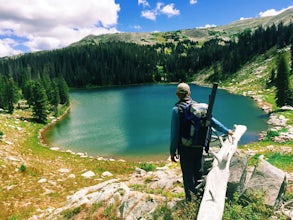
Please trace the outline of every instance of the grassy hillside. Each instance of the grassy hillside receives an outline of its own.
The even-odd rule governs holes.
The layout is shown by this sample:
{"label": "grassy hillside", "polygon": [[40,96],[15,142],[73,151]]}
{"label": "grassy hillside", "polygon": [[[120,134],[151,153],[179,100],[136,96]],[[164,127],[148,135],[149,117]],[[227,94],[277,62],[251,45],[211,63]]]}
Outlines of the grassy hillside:
{"label": "grassy hillside", "polygon": [[96,36],[92,35],[86,37],[80,41],[73,44],[70,46],[74,46],[88,44],[97,44],[101,42],[117,41],[132,42],[140,44],[149,44],[162,43],[174,40],[174,36],[176,36],[175,41],[179,40],[178,41],[187,39],[200,42],[209,40],[216,37],[229,38],[240,32],[244,31],[245,29],[249,29],[254,30],[260,26],[266,27],[270,26],[274,24],[277,25],[281,22],[285,25],[293,21],[293,7],[276,16],[259,18],[250,19],[246,19],[234,22],[230,24],[222,26],[209,28],[197,28],[181,30],[167,32],[151,33],[120,33],[100,35]]}
{"label": "grassy hillside", "polygon": [[[26,219],[31,216],[39,210],[43,210],[49,207],[58,207],[64,205],[67,196],[82,187],[94,185],[106,179],[99,178],[104,171],[109,171],[116,177],[122,177],[133,172],[135,164],[121,161],[99,160],[96,158],[84,158],[70,152],[64,153],[57,151],[51,150],[47,147],[40,144],[39,137],[39,132],[43,125],[32,122],[31,110],[23,109],[18,109],[11,115],[0,113],[0,130],[4,135],[0,141],[0,179],[1,177],[0,185],[1,189],[0,194],[0,219],[6,219],[9,217],[12,219]],[[81,175],[88,171],[93,171],[97,178],[86,179]]]}

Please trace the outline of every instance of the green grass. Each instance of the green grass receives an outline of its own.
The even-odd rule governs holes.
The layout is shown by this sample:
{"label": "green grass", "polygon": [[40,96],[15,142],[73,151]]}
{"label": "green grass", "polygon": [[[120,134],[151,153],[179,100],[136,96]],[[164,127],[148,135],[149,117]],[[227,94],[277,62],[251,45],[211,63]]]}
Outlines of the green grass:
{"label": "green grass", "polygon": [[63,211],[63,212],[62,214],[64,219],[70,219],[75,216],[81,212],[81,207],[79,207],[69,210]]}
{"label": "green grass", "polygon": [[[245,149],[250,148],[248,149],[254,150],[258,152],[249,159],[249,164],[250,166],[254,166],[257,162],[260,155],[264,155],[265,159],[270,163],[280,169],[286,172],[293,172],[293,165],[292,161],[293,153],[293,144],[290,140],[290,142],[282,143],[276,143],[272,141],[260,141],[256,143],[253,143],[243,146],[240,147],[240,149]],[[281,152],[281,149],[285,147],[289,149],[291,148],[291,152]],[[273,151],[269,149],[269,145],[273,147]]]}
{"label": "green grass", "polygon": [[155,171],[156,169],[156,165],[155,165],[151,163],[144,162],[139,164],[139,168],[140,168],[148,172],[151,171]]}
{"label": "green grass", "polygon": [[266,157],[268,162],[282,170],[286,170],[288,172],[293,172],[293,165],[292,161],[293,155],[291,154],[282,154],[278,152],[268,152],[270,153],[265,153],[264,156]]}

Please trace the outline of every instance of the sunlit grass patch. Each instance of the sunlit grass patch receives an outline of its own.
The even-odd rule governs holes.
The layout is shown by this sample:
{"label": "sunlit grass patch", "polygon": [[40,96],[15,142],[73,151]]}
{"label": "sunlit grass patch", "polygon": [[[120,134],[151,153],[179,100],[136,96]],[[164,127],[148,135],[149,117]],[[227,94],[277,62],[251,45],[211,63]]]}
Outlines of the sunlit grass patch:
{"label": "sunlit grass patch", "polygon": [[287,119],[289,120],[285,123],[288,125],[293,125],[293,111],[284,111],[279,113],[282,114],[284,117],[285,115],[286,120]]}
{"label": "sunlit grass patch", "polygon": [[264,154],[265,157],[269,159],[267,159],[268,162],[282,170],[289,172],[293,172],[293,161],[292,163],[293,154],[282,154],[279,152],[269,152]]}
{"label": "sunlit grass patch", "polygon": [[270,163],[280,169],[286,172],[293,172],[293,165],[292,161],[293,155],[293,145],[292,141],[287,142],[283,143],[278,143],[271,141],[267,140],[269,141],[261,141],[254,143],[248,144],[244,146],[240,146],[239,150],[240,149],[245,151],[249,149],[250,150],[255,151],[255,154],[250,157],[249,161],[249,165],[252,166],[256,164],[260,155],[264,155],[264,158]]}
{"label": "sunlit grass patch", "polygon": [[144,162],[139,164],[139,168],[143,169],[143,170],[147,171],[147,172],[156,170],[156,165],[155,165],[151,163],[148,163]]}

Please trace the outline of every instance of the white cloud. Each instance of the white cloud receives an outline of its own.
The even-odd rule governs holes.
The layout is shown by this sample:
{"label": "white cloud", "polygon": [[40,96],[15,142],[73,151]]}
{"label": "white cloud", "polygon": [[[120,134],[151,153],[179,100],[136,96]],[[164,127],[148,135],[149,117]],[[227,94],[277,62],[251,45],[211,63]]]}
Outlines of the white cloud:
{"label": "white cloud", "polygon": [[274,9],[269,9],[271,10],[268,10],[264,12],[260,12],[259,15],[261,17],[274,16],[280,13],[281,12],[279,12]]}
{"label": "white cloud", "polygon": [[266,11],[262,12],[259,13],[260,18],[261,17],[274,16],[279,14],[290,8],[293,8],[293,6],[289,6],[288,8],[284,9],[282,9],[278,11],[274,9],[270,9]]}
{"label": "white cloud", "polygon": [[[118,19],[118,12],[121,10],[119,4],[115,4],[114,0],[58,0],[38,0],[12,1],[0,0],[0,49],[11,47],[10,50],[6,50],[8,55],[17,52],[13,50],[13,45],[5,43],[4,38],[8,38],[15,39],[20,37],[29,39],[24,45],[29,47],[31,51],[59,48],[66,46],[81,39],[87,35],[92,34],[112,33],[117,31],[116,27]],[[1,56],[5,55],[1,49]]]}
{"label": "white cloud", "polygon": [[168,16],[169,17],[175,16],[180,14],[180,10],[176,9],[174,3],[168,4],[169,5],[164,5],[164,3],[160,2],[159,1],[156,5],[156,8],[155,8],[151,10],[146,10],[141,12],[141,16],[146,18],[150,20],[156,20],[156,17],[159,15],[163,14]]}
{"label": "white cloud", "polygon": [[251,17],[246,17],[248,18],[242,17],[238,20],[242,20],[240,21],[244,20],[251,19]]}
{"label": "white cloud", "polygon": [[16,46],[17,46],[17,42],[11,39],[7,38],[3,39],[0,39],[0,57],[9,56],[15,55],[21,53],[22,51],[15,49],[12,48]]}
{"label": "white cloud", "polygon": [[139,30],[143,28],[139,25],[134,25],[133,28],[137,30]]}
{"label": "white cloud", "polygon": [[169,4],[163,7],[161,11],[162,13],[167,15],[169,17],[177,15],[181,14],[180,13],[180,12],[179,10],[174,8],[174,3],[170,3],[172,4]]}
{"label": "white cloud", "polygon": [[217,27],[217,25],[213,24],[206,24],[206,25],[202,27],[198,27],[196,28],[203,29],[208,28]]}
{"label": "white cloud", "polygon": [[197,2],[197,0],[190,0],[190,4],[196,4]]}
{"label": "white cloud", "polygon": [[150,6],[147,0],[138,0],[138,5],[143,5],[143,7],[149,7]]}
{"label": "white cloud", "polygon": [[141,12],[141,16],[146,18],[150,20],[156,20],[157,13],[155,12],[157,11],[149,10],[145,10],[147,11],[143,11]]}

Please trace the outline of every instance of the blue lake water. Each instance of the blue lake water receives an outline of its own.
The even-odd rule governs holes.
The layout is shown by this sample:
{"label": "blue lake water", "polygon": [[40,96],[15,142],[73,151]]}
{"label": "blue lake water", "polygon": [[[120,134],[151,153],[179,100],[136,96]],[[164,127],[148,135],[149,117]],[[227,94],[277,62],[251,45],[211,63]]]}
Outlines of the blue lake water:
{"label": "blue lake water", "polygon": [[[170,124],[171,112],[172,108],[177,101],[175,93],[176,89],[176,85],[146,85],[142,86],[134,86],[71,91],[70,96],[72,104],[72,108],[69,114],[46,133],[47,142],[52,146],[57,146],[64,149],[69,149],[76,152],[86,152],[90,155],[131,159],[166,159],[169,153]],[[259,110],[251,98],[231,94],[223,90],[218,89],[214,106],[213,115],[227,127],[232,129],[234,124],[244,124],[249,128],[240,141],[240,144],[257,141],[259,132],[267,129],[266,121],[267,117],[265,113]],[[200,87],[195,85],[191,85],[191,95],[193,99],[199,102],[208,102],[208,96],[211,92],[211,88]]]}

